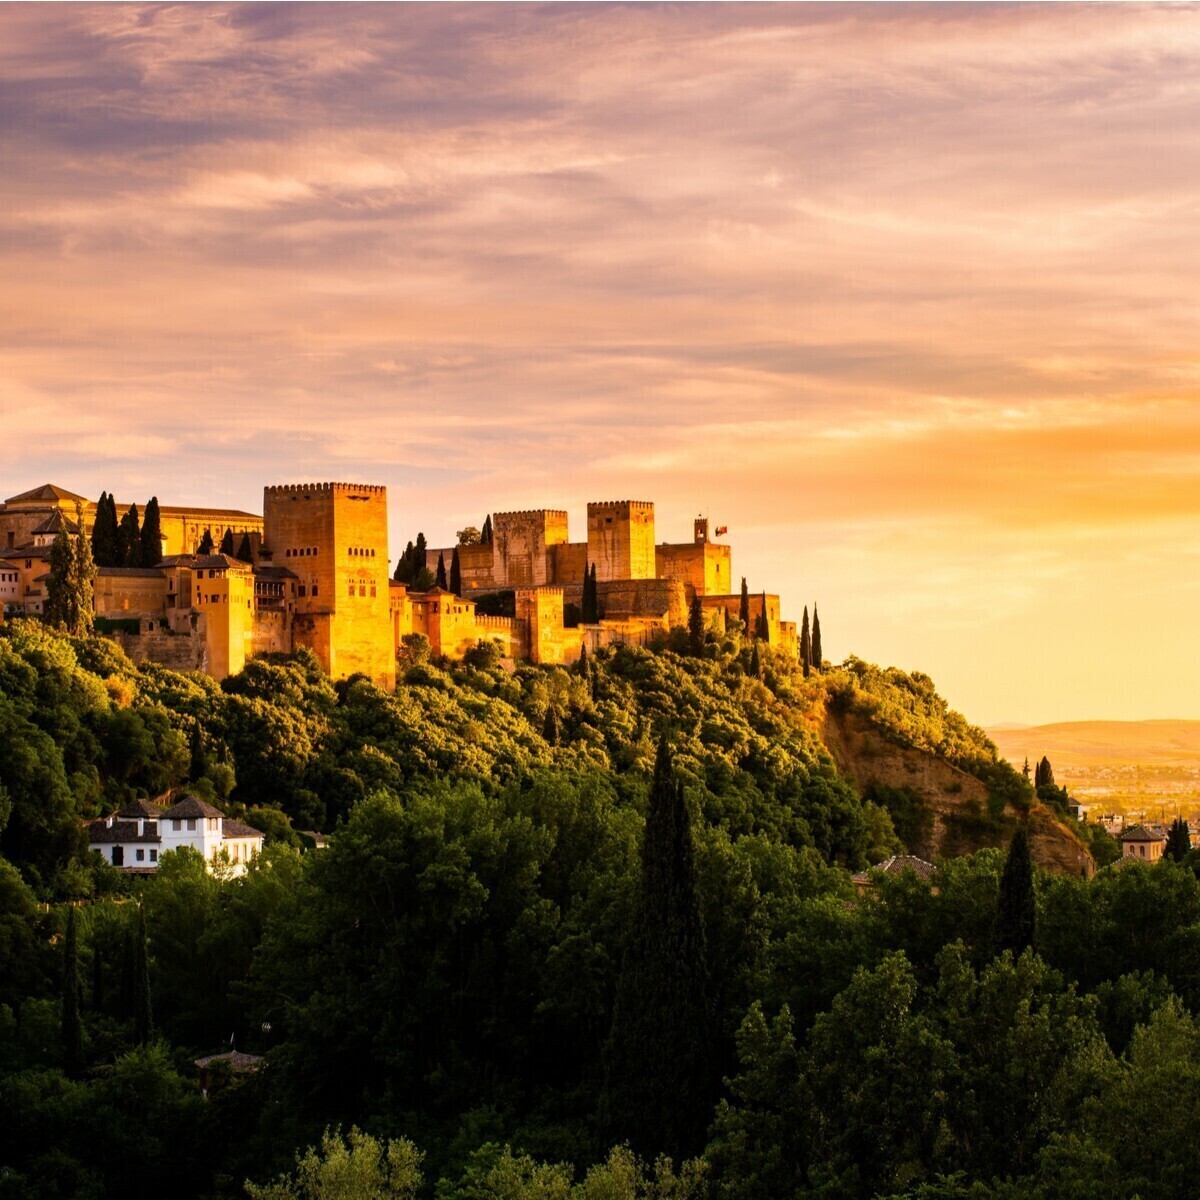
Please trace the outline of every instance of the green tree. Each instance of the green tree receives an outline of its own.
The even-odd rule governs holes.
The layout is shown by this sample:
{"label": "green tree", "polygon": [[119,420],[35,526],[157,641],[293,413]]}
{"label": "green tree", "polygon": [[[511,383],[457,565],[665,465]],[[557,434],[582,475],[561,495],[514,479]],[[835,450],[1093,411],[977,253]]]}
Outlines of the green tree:
{"label": "green tree", "polygon": [[244,533],[239,546],[237,554],[238,561],[253,563],[253,550],[249,532]]}
{"label": "green tree", "polygon": [[57,628],[68,629],[74,606],[74,598],[71,594],[72,548],[65,527],[59,529],[51,546],[48,577],[46,583],[46,597],[43,607],[43,616],[47,623]]}
{"label": "green tree", "polygon": [[764,641],[769,639],[769,627],[767,613],[767,605],[765,591],[761,595],[761,607],[756,619],[756,623],[755,636]]}
{"label": "green tree", "polygon": [[153,1031],[148,940],[144,905],[138,904],[133,946],[133,996],[135,1041],[137,1045],[146,1045],[150,1040]]}
{"label": "green tree", "polygon": [[126,567],[141,567],[142,548],[139,513],[136,504],[132,504],[121,519],[119,527],[119,551],[121,560],[119,565]]}
{"label": "green tree", "polygon": [[456,596],[461,596],[462,592],[461,566],[458,545],[453,548],[449,577],[449,588]]}
{"label": "green tree", "polygon": [[75,637],[86,637],[92,635],[94,628],[94,583],[97,572],[92,554],[90,541],[84,531],[82,506],[76,503],[76,531],[73,539],[70,573],[70,593],[73,599],[73,608],[69,630]]}
{"label": "green tree", "polygon": [[1036,766],[1034,780],[1035,789],[1040,789],[1044,787],[1052,788],[1056,786],[1053,770],[1048,758],[1044,756]]}
{"label": "green tree", "polygon": [[156,496],[150,499],[146,506],[143,516],[140,536],[141,546],[141,565],[145,567],[157,566],[162,560],[162,540],[159,504]]}
{"label": "green tree", "polygon": [[62,1022],[63,1063],[65,1072],[72,1077],[77,1076],[82,1067],[83,1051],[81,1009],[81,989],[78,960],[76,909],[73,904],[68,906],[67,921],[63,947],[62,1006],[61,1018]]}
{"label": "green tree", "polygon": [[447,589],[448,583],[444,554],[439,553],[435,579],[437,588]]}
{"label": "green tree", "polygon": [[1010,950],[1016,956],[1034,946],[1036,913],[1033,868],[1026,825],[1020,823],[1013,835],[1000,881],[996,925],[996,946],[999,951]]}
{"label": "green tree", "polygon": [[605,1117],[617,1140],[628,1140],[643,1154],[669,1153],[677,1160],[701,1148],[715,1097],[715,1062],[704,927],[701,916],[691,823],[680,780],[676,777],[665,733],[658,746],[642,844],[642,881],[638,905],[622,965],[606,1057]]}
{"label": "green tree", "polygon": [[543,725],[543,738],[550,746],[558,746],[560,734],[559,714],[552,703],[547,709]]}
{"label": "green tree", "polygon": [[111,495],[103,491],[97,505],[91,537],[93,559],[98,566],[109,567],[121,565],[120,558],[120,538],[115,503]]}
{"label": "green tree", "polygon": [[761,679],[762,675],[761,659],[760,655],[758,642],[756,641],[752,648],[750,664],[750,675],[756,679]]}
{"label": "green tree", "polygon": [[384,1144],[353,1126],[344,1140],[340,1128],[323,1134],[320,1148],[310,1146],[303,1155],[297,1155],[295,1171],[269,1184],[258,1185],[246,1180],[245,1193],[253,1200],[415,1200],[422,1185],[421,1163],[423,1156],[413,1143],[404,1138],[389,1140]]}
{"label": "green tree", "polygon": [[1191,851],[1190,834],[1188,822],[1180,817],[1176,817],[1170,826],[1164,851],[1164,855],[1180,863],[1186,861]]}
{"label": "green tree", "polygon": [[220,545],[220,553],[232,558],[235,552],[234,537],[232,529],[227,527],[222,538]]}
{"label": "green tree", "polygon": [[812,660],[812,652],[808,612],[807,606],[804,606],[800,640],[799,654],[804,676],[809,678]]}
{"label": "green tree", "polygon": [[457,545],[478,545],[481,541],[481,534],[479,529],[473,526],[469,526],[464,529],[457,531]]}
{"label": "green tree", "polygon": [[413,558],[415,550],[412,540],[407,543],[405,550],[398,560],[393,575],[393,580],[407,584],[411,583],[414,575],[413,564]]}
{"label": "green tree", "polygon": [[491,516],[489,513],[485,519],[481,532],[480,539],[481,544],[491,545],[493,542],[493,530]]}
{"label": "green tree", "polygon": [[211,555],[214,548],[214,541],[211,530],[212,529],[206,528],[195,553],[201,556]]}
{"label": "green tree", "polygon": [[814,601],[812,631],[812,665],[819,673],[823,667],[823,655],[820,624],[816,603]]}
{"label": "green tree", "polygon": [[581,607],[581,623],[586,624],[597,624],[599,619],[596,567],[594,563],[589,566],[585,566]]}
{"label": "green tree", "polygon": [[693,655],[699,656],[703,650],[705,635],[705,626],[703,608],[699,593],[695,593],[690,604],[688,628],[689,636],[689,649]]}
{"label": "green tree", "polygon": [[739,617],[742,623],[744,633],[749,637],[751,630],[749,596],[746,577],[742,577],[741,582]]}

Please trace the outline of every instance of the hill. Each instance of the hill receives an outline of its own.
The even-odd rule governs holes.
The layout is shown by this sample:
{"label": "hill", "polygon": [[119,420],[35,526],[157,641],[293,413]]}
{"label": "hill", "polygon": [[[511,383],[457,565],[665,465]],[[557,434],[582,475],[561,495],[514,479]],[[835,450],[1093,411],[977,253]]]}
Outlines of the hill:
{"label": "hill", "polygon": [[987,728],[986,732],[1006,759],[1019,768],[1026,757],[1032,762],[1047,755],[1056,768],[1092,767],[1118,765],[1172,766],[1200,766],[1200,720],[1078,721],[1019,727],[1001,725]]}

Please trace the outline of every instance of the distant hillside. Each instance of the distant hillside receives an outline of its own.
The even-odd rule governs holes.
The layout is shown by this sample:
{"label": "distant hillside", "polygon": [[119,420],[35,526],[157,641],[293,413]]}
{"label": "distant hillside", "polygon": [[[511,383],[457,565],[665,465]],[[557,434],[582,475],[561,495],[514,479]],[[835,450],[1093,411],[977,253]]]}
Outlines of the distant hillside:
{"label": "distant hillside", "polygon": [[1044,755],[1049,757],[1056,770],[1121,765],[1200,767],[1200,720],[1170,720],[1120,721],[1088,721],[1064,722],[1020,728],[1000,725],[985,730],[1002,755],[1019,768],[1027,756],[1032,763]]}

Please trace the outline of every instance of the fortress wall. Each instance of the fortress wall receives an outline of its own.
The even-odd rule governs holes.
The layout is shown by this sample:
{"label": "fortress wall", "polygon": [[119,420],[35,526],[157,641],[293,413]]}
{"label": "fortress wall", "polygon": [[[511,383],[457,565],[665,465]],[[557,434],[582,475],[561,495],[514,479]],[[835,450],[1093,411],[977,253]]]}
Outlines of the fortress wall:
{"label": "fortress wall", "polygon": [[680,580],[701,594],[723,594],[731,592],[731,554],[729,546],[710,542],[680,544],[661,544],[656,547],[656,573],[659,577]]}
{"label": "fortress wall", "polygon": [[94,605],[96,614],[102,616],[141,615],[160,615],[166,610],[167,580],[166,575],[148,576],[124,576],[99,573],[94,581]]}
{"label": "fortress wall", "polygon": [[118,643],[134,663],[155,662],[176,671],[198,671],[210,674],[206,622],[202,614],[195,628],[190,627],[178,632],[171,629],[165,620],[142,619],[138,635],[117,631],[103,635]]}
{"label": "fortress wall", "polygon": [[621,580],[599,583],[597,589],[601,619],[618,620],[634,617],[649,617],[659,619],[663,628],[687,625],[689,599],[685,585],[681,581],[662,579]]}
{"label": "fortress wall", "polygon": [[[764,608],[764,598],[767,617],[768,635],[768,645],[783,645],[783,636],[780,619],[780,604],[778,595],[758,592],[750,592],[748,598],[750,615],[752,626]],[[706,595],[702,597],[702,605],[705,610],[723,608],[727,618],[739,618],[741,599],[740,594]]]}
{"label": "fortress wall", "polygon": [[597,565],[597,580],[652,579],[656,574],[654,512],[653,503],[641,501],[617,501],[613,502],[590,502],[587,507],[588,521],[588,559]]}
{"label": "fortress wall", "polygon": [[543,586],[550,582],[548,548],[567,542],[567,512],[560,510],[529,510],[525,511],[493,514],[493,584],[498,590]]}
{"label": "fortress wall", "polygon": [[497,642],[504,657],[516,659],[527,657],[529,644],[526,624],[513,618],[476,615],[477,636],[479,641],[491,640]]}
{"label": "fortress wall", "polygon": [[559,586],[576,588],[581,592],[584,573],[588,568],[588,542],[568,543],[564,542],[552,547],[550,554],[552,582]]}
{"label": "fortress wall", "polygon": [[290,614],[281,610],[267,610],[257,609],[255,613],[247,638],[246,656],[251,657],[255,655],[271,653],[288,653],[292,648],[292,634]]}
{"label": "fortress wall", "polygon": [[565,629],[563,625],[563,590],[556,587],[541,587],[534,589],[519,589],[516,594],[516,608],[517,620],[526,624],[528,631],[528,658],[536,664],[561,664],[575,662],[579,657],[582,635],[579,629]]}
{"label": "fortress wall", "polygon": [[[225,530],[232,529],[234,537],[234,553],[238,550],[243,532],[262,536],[265,518],[232,510],[189,508],[178,506],[160,506],[160,527],[163,537],[163,555],[189,554],[195,552],[206,531],[211,532],[215,548],[219,549]],[[129,505],[117,502],[118,518],[128,509]],[[139,520],[144,514],[144,505],[139,502]]]}

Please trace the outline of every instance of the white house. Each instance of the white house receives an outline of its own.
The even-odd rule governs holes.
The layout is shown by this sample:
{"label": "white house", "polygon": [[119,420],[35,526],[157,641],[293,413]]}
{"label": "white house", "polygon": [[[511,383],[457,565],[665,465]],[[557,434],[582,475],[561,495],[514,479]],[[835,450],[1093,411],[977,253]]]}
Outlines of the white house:
{"label": "white house", "polygon": [[195,849],[205,860],[210,870],[225,857],[236,876],[242,874],[250,860],[262,850],[264,834],[243,823],[227,817],[217,809],[193,795],[187,795],[166,809],[145,800],[138,800],[109,816],[90,822],[89,845],[114,866],[133,873],[148,873],[156,871],[161,854],[185,846]]}

